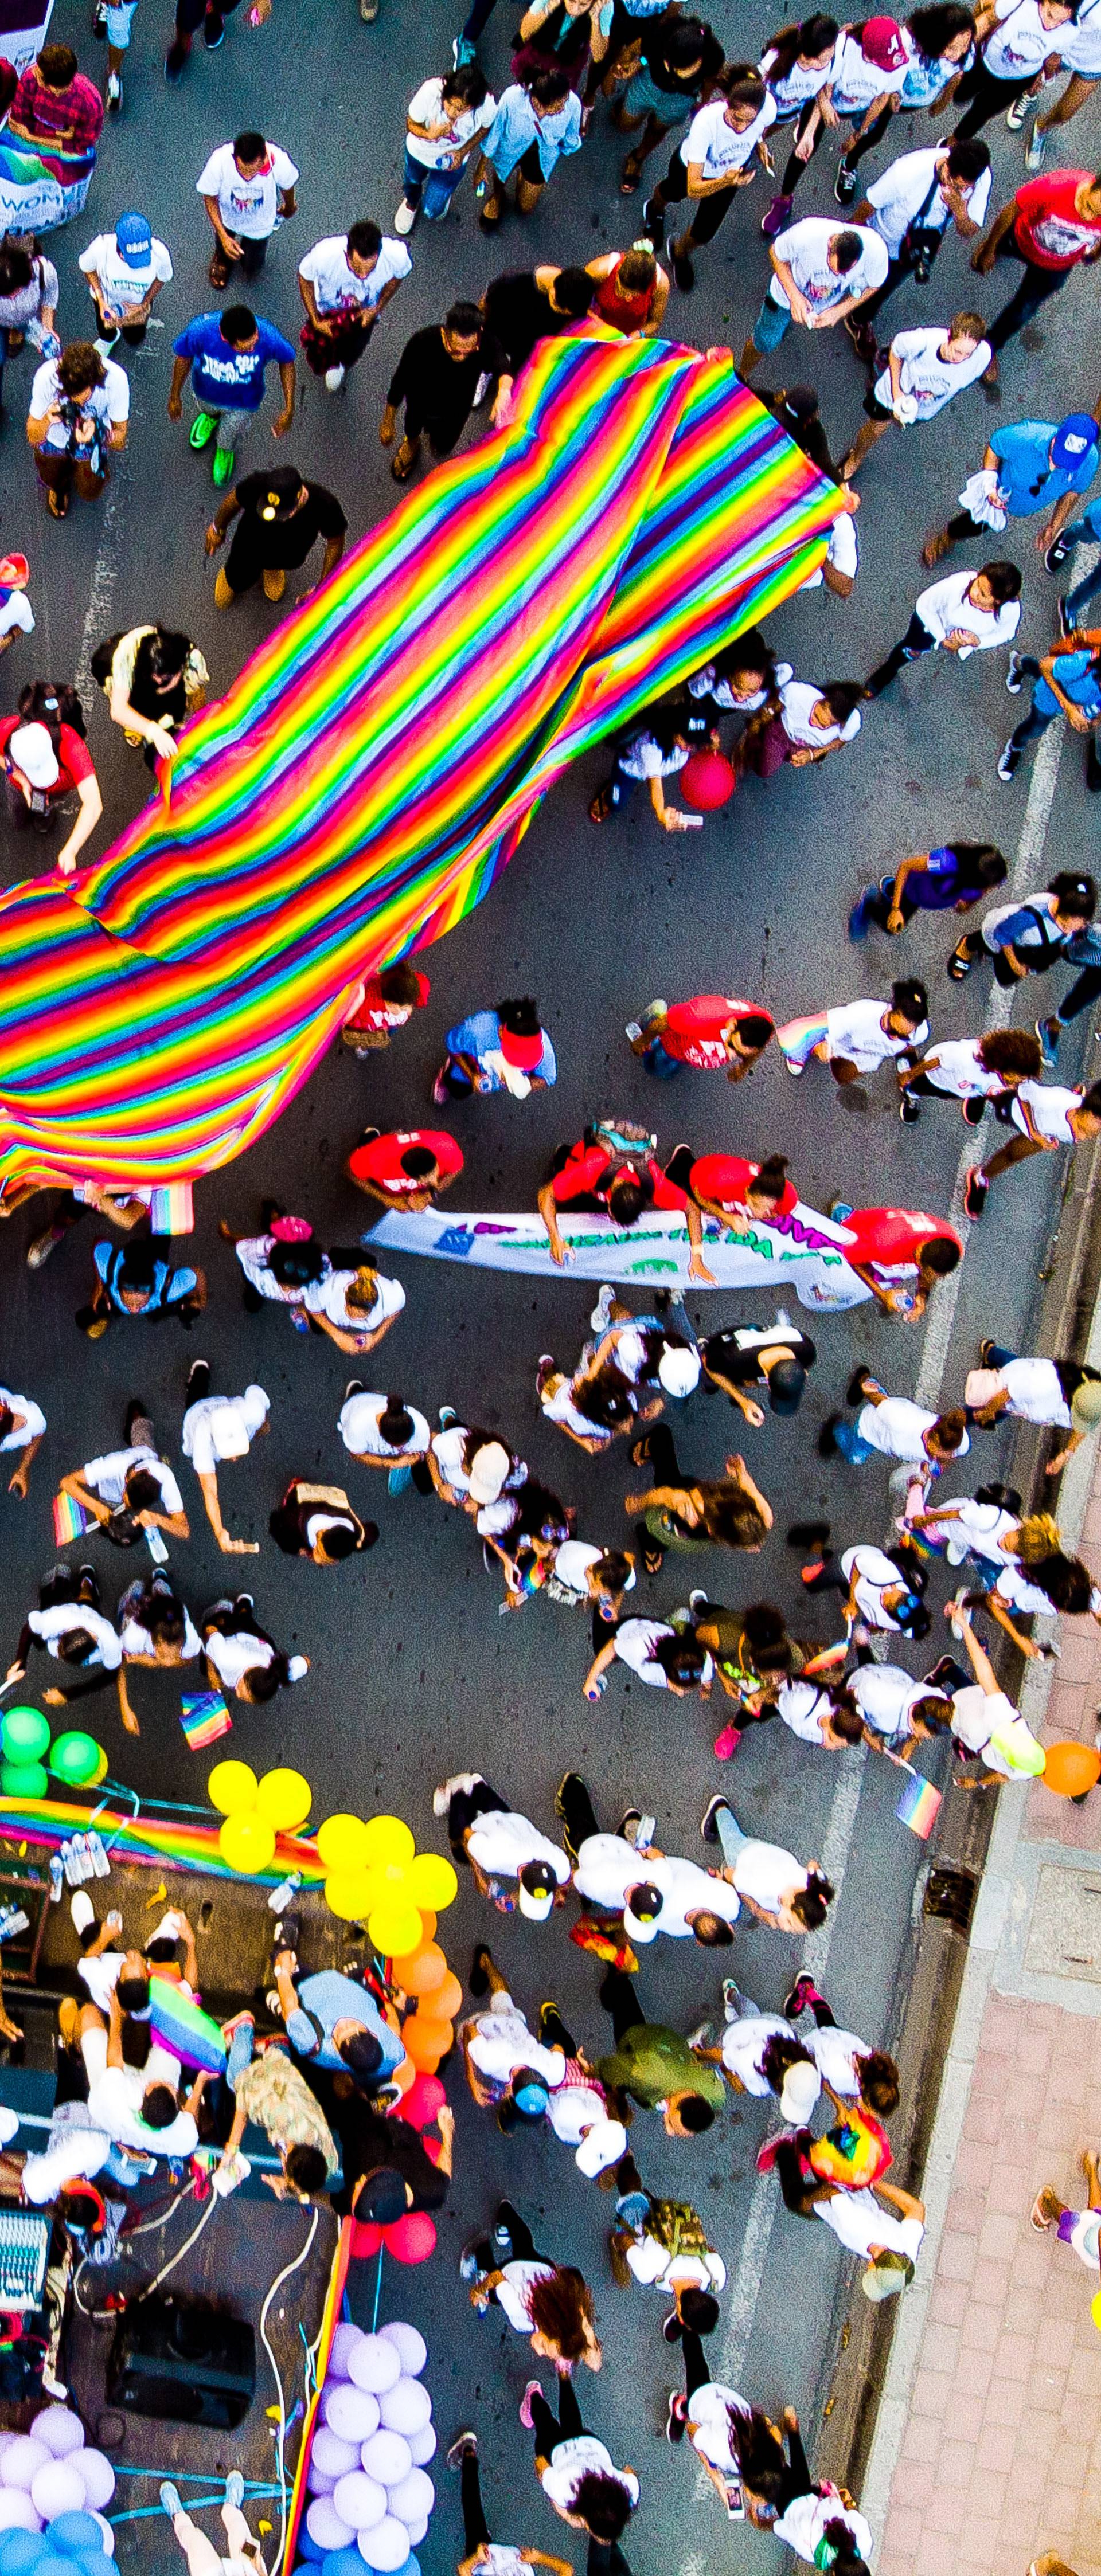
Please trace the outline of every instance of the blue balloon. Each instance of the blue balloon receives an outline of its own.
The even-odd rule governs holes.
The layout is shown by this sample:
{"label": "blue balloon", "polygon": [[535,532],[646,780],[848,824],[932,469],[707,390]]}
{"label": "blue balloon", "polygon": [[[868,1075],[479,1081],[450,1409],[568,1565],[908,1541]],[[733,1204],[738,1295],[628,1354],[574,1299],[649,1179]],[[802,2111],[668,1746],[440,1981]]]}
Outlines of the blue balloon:
{"label": "blue balloon", "polygon": [[306,2560],[319,2563],[327,2553],[314,2541],[307,2528],[303,2517],[297,2544],[299,2561]]}
{"label": "blue balloon", "polygon": [[53,2549],[51,2542],[45,2555],[36,2562],[34,2576],[72,2576],[72,2560]]}
{"label": "blue balloon", "polygon": [[420,2563],[415,2553],[410,2553],[402,2568],[397,2572],[397,2576],[421,2576]]}
{"label": "blue balloon", "polygon": [[42,2534],[29,2532],[20,2528],[11,2528],[0,2531],[0,2576],[31,2576],[31,2572],[48,2553],[50,2545]]}
{"label": "blue balloon", "polygon": [[58,2547],[67,2555],[71,2554],[82,2557],[101,2558],[105,2553],[102,2533],[92,2514],[85,2509],[76,2509],[58,2516],[49,2524],[49,2538],[51,2546]]}
{"label": "blue balloon", "polygon": [[321,2576],[364,2576],[364,2562],[358,2549],[353,2546],[347,2546],[327,2552],[322,2562]]}

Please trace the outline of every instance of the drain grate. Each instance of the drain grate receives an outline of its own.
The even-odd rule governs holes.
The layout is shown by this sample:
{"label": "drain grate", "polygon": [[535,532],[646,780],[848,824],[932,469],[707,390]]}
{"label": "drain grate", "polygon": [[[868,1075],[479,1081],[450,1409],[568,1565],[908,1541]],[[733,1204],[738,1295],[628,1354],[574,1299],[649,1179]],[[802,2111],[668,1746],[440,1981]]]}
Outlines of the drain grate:
{"label": "drain grate", "polygon": [[963,1934],[969,1930],[977,1889],[977,1882],[973,1873],[962,1869],[941,1866],[930,1871],[923,1902],[923,1914],[943,1920]]}

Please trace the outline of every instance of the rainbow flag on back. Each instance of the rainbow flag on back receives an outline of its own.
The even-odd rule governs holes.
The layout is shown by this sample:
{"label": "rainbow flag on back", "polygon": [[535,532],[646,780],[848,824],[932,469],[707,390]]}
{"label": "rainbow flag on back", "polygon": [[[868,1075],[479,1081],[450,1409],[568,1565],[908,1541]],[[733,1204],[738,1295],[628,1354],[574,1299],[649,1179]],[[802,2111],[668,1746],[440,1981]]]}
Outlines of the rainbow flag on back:
{"label": "rainbow flag on back", "polygon": [[94,1525],[94,1517],[77,1501],[66,1493],[59,1493],[54,1497],[52,1506],[53,1526],[55,1542],[59,1548],[64,1548],[83,1535],[86,1530]]}
{"label": "rainbow flag on back", "polygon": [[203,1750],[231,1730],[232,1721],[223,1698],[217,1692],[206,1692],[183,1697],[181,1723],[189,1749],[194,1752]]}
{"label": "rainbow flag on back", "polygon": [[923,1842],[929,1839],[942,1802],[941,1793],[926,1780],[914,1775],[905,1785],[896,1808],[896,1814]]}

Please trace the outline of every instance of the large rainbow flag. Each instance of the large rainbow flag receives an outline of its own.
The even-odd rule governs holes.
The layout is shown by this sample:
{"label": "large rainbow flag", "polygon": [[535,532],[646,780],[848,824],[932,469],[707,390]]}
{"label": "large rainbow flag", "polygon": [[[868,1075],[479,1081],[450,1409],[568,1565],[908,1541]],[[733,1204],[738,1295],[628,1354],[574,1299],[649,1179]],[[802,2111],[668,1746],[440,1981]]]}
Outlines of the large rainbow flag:
{"label": "large rainbow flag", "polygon": [[362,975],[440,937],[479,902],[516,848],[539,802],[573,760],[702,663],[741,626],[765,615],[819,563],[839,498],[736,376],[730,354],[622,337],[596,322],[540,347],[519,381],[511,423],[460,458],[439,466],[249,660],[229,693],[188,726],[167,801],[157,796],[102,861],[72,878],[31,881],[0,898],[0,1176],[157,1183],[194,1177],[237,1155],[281,1112],[330,1043]]}

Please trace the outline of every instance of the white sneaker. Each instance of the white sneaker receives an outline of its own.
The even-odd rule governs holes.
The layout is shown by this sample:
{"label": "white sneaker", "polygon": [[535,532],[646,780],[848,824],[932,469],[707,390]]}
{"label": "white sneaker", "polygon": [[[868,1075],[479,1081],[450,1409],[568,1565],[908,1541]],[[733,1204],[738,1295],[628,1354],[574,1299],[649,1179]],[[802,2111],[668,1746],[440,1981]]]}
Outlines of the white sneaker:
{"label": "white sneaker", "polygon": [[106,98],[108,110],[117,112],[122,109],[123,97],[121,80],[117,74],[109,72],[106,88]]}
{"label": "white sneaker", "polygon": [[396,212],[394,220],[394,231],[400,237],[406,237],[412,232],[417,218],[417,210],[409,206],[408,202],[403,198]]}
{"label": "white sneaker", "polygon": [[1040,170],[1044,158],[1047,136],[1041,131],[1037,122],[1033,127],[1024,155],[1024,163],[1027,170],[1034,172]]}
{"label": "white sneaker", "polygon": [[590,1315],[590,1327],[594,1332],[603,1333],[608,1329],[612,1305],[615,1299],[615,1290],[611,1285],[605,1284],[600,1289],[597,1302]]}
{"label": "white sneaker", "polygon": [[336,365],[326,371],[324,380],[327,391],[331,394],[337,394],[343,387],[346,380],[346,368],[342,365]]}
{"label": "white sneaker", "polygon": [[1008,130],[1015,133],[1022,129],[1030,112],[1031,100],[1029,94],[1025,92],[1012,102],[1005,115],[1005,123]]}

